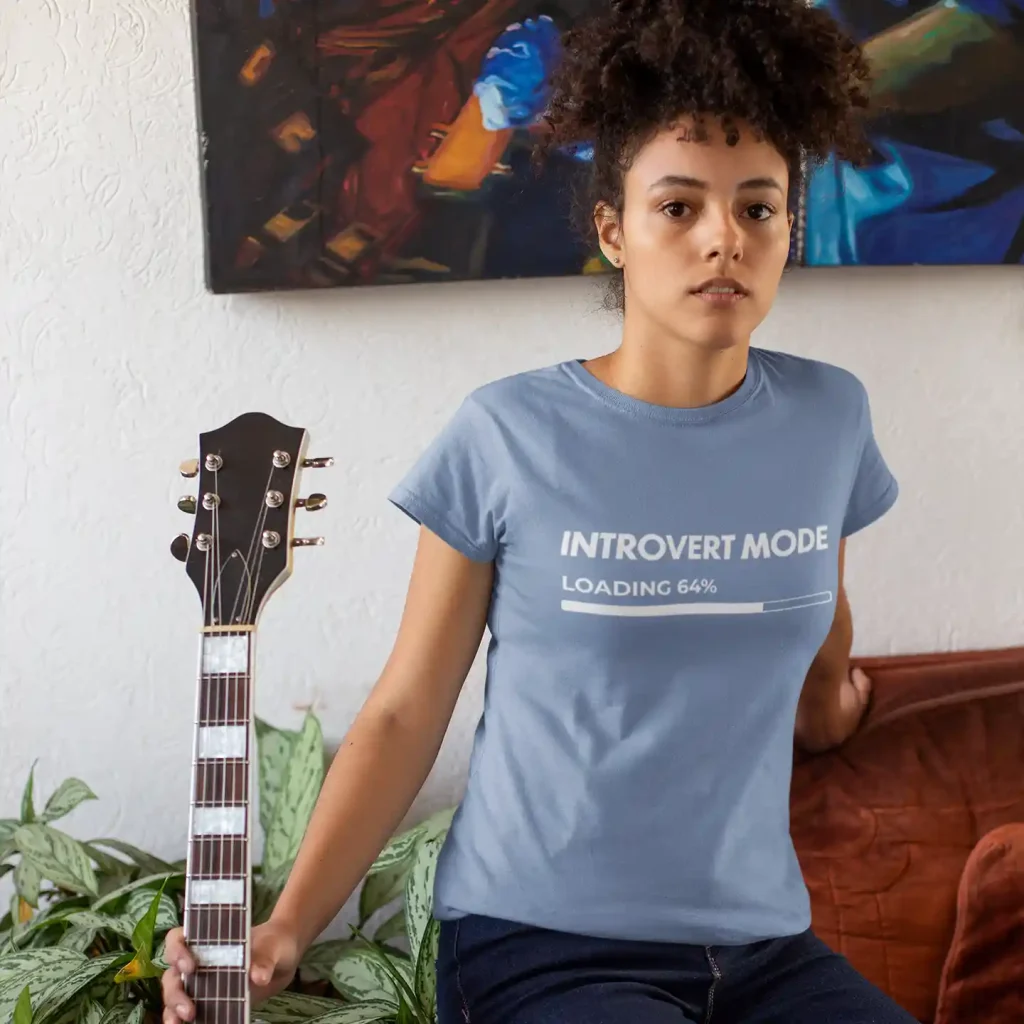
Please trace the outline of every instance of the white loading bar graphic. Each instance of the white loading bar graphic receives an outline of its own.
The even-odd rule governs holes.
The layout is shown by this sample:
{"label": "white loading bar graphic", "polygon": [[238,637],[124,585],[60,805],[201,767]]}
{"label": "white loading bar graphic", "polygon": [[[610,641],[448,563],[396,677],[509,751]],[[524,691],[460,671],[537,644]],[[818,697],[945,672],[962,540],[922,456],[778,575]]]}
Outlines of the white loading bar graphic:
{"label": "white loading bar graphic", "polygon": [[734,615],[757,614],[789,611],[832,603],[834,593],[827,591],[798,597],[758,602],[742,602],[738,603],[703,601],[669,604],[645,605],[629,605],[563,600],[560,607],[566,612],[602,616],[638,618],[695,615]]}

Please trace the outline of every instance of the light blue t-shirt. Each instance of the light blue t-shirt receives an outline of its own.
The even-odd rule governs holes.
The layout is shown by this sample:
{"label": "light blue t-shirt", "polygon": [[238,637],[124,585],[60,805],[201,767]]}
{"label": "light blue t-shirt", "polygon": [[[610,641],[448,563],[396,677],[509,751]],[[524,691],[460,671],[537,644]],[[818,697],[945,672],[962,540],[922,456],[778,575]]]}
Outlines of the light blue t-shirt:
{"label": "light blue t-shirt", "polygon": [[835,610],[840,539],[878,519],[896,500],[897,485],[875,443],[865,389],[850,372],[819,362],[752,348],[744,383],[722,402],[695,410],[670,409],[635,400],[599,382],[578,360],[511,377],[476,390],[390,498],[396,505],[471,559],[495,561],[485,705],[472,752],[468,789],[441,855],[435,886],[435,913],[442,920],[477,914],[589,936],[702,944],[739,944],[801,932],[810,925],[809,899],[788,830],[795,711],[807,670],[830,629]]}

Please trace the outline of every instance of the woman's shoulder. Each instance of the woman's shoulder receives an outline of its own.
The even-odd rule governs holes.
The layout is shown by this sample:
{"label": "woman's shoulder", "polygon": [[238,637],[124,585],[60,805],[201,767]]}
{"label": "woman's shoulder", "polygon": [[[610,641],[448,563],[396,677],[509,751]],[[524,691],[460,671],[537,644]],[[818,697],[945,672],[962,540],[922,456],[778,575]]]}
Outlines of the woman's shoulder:
{"label": "woman's shoulder", "polygon": [[531,411],[538,405],[546,405],[569,385],[565,362],[522,371],[495,379],[477,387],[468,393],[463,406],[474,412],[492,417],[502,418]]}
{"label": "woman's shoulder", "polygon": [[858,404],[865,400],[866,392],[864,384],[855,373],[844,367],[825,361],[778,351],[758,348],[752,350],[759,362],[766,377],[777,386],[809,399],[821,399]]}

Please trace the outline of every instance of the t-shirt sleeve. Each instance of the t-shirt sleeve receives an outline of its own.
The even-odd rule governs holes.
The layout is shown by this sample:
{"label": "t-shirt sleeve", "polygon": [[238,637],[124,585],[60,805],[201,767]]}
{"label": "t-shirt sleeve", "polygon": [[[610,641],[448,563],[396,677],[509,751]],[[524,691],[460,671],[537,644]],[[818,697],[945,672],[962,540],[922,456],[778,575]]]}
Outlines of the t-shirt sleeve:
{"label": "t-shirt sleeve", "polygon": [[389,496],[391,502],[415,521],[428,529],[454,548],[474,561],[492,561],[496,556],[502,532],[505,505],[503,484],[497,468],[500,458],[493,425],[484,411],[470,397],[461,407]]}
{"label": "t-shirt sleeve", "polygon": [[860,438],[860,454],[842,528],[842,536],[846,537],[866,527],[877,520],[891,508],[897,499],[899,490],[897,481],[891,472],[878,446],[873,429],[869,401],[866,391],[861,386]]}

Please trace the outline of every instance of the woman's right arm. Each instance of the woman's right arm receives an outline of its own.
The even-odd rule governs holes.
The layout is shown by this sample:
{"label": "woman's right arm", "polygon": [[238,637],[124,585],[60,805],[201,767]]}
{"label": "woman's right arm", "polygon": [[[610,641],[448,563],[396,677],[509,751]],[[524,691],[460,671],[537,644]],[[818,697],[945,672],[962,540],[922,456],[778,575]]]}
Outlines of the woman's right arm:
{"label": "woman's right arm", "polygon": [[[252,993],[257,1000],[285,987],[302,954],[338,913],[403,820],[433,766],[467,674],[480,646],[491,597],[494,564],[471,560],[422,527],[400,628],[391,654],[380,677],[333,760],[286,885],[267,924],[254,929],[252,945]],[[192,967],[180,928],[168,936],[166,956],[173,966],[164,976],[165,1023],[191,1018],[193,1009],[183,991],[180,966]]]}

